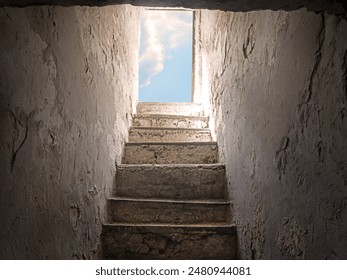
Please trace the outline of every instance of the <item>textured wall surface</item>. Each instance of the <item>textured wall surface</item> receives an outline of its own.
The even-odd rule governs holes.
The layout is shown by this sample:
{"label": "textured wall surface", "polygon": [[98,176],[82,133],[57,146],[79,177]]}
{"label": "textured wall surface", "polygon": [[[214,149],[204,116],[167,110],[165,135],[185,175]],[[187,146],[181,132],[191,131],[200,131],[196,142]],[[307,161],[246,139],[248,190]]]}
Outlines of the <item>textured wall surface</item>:
{"label": "textured wall surface", "polygon": [[57,5],[70,6],[75,5],[98,6],[121,4],[130,4],[139,6],[160,7],[165,7],[199,9],[208,9],[230,11],[245,11],[264,10],[268,9],[273,10],[296,10],[305,6],[308,10],[317,11],[322,11],[324,10],[333,13],[345,13],[347,9],[346,1],[342,0],[261,0],[217,0],[219,1],[211,0],[141,0],[60,0],[0,0],[0,6],[17,6],[22,7],[30,5]]}
{"label": "textured wall surface", "polygon": [[113,185],[115,172],[115,161],[120,161],[133,105],[136,101],[137,53],[139,38],[138,10],[130,5],[104,8],[57,8],[49,7],[18,9],[2,8],[0,12],[0,151],[1,156],[0,167],[0,258],[77,259],[98,257],[101,222],[105,214],[105,203]]}
{"label": "textured wall surface", "polygon": [[234,209],[242,258],[254,259],[326,259],[347,258],[347,198],[346,175],[347,141],[346,109],[347,87],[347,20],[335,16],[311,13],[302,10],[293,12],[270,12],[232,13],[201,11],[200,27],[203,73],[207,71],[220,152],[227,169],[230,195]]}

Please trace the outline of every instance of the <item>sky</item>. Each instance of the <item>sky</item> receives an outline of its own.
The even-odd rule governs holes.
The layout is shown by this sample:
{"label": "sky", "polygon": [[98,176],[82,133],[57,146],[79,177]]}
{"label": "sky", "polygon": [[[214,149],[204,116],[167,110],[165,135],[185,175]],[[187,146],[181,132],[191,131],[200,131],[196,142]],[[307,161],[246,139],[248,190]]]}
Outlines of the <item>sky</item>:
{"label": "sky", "polygon": [[192,12],[188,11],[168,11],[146,10],[141,12],[141,31],[139,77],[139,100],[145,102],[191,102],[192,66]]}

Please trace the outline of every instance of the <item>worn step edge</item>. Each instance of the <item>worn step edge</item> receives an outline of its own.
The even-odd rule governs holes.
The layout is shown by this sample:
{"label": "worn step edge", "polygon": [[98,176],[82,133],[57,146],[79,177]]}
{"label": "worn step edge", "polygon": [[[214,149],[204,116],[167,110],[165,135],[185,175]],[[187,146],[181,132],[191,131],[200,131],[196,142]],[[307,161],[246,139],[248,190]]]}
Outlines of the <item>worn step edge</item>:
{"label": "worn step edge", "polygon": [[185,204],[192,204],[213,205],[230,205],[230,201],[214,200],[181,200],[157,199],[137,198],[115,196],[108,199],[111,201],[121,201],[142,202],[147,202],[152,203],[150,202],[160,203]]}
{"label": "worn step edge", "polygon": [[226,234],[232,237],[237,237],[237,226],[233,223],[227,222],[223,222],[212,224],[172,224],[164,223],[160,224],[140,223],[132,223],[116,222],[114,223],[102,223],[102,233],[104,234],[110,232],[120,228],[130,228],[134,229],[139,228],[145,229],[147,231],[155,231],[156,229],[165,231],[170,234],[170,231],[181,230],[189,229],[195,231],[210,231],[210,230],[214,231],[218,234]]}
{"label": "worn step edge", "polygon": [[167,104],[175,106],[176,105],[189,105],[193,104],[198,105],[202,105],[201,103],[191,102],[164,102],[166,101],[162,102],[154,102],[148,101],[150,102],[144,101],[139,101],[137,104],[137,106],[144,104],[157,105],[161,105],[166,106]]}
{"label": "worn step edge", "polygon": [[217,142],[212,141],[203,141],[201,142],[129,142],[125,143],[125,146],[130,146],[153,145],[176,145],[182,146],[201,145],[212,145],[217,146]]}
{"label": "worn step edge", "polygon": [[196,116],[176,114],[156,114],[148,113],[150,114],[144,113],[136,113],[135,115],[134,113],[133,119],[138,118],[168,118],[187,119],[194,119],[199,120],[206,121],[210,120],[208,116]]}
{"label": "worn step edge", "polygon": [[130,132],[132,130],[158,130],[165,131],[163,130],[178,131],[180,130],[184,131],[188,131],[205,132],[209,133],[210,131],[210,129],[206,128],[186,128],[168,127],[139,127],[133,126],[130,128]]}
{"label": "worn step edge", "polygon": [[104,227],[114,228],[119,227],[138,227],[159,228],[169,228],[167,229],[174,228],[188,228],[199,229],[203,230],[204,228],[209,229],[213,228],[220,229],[230,229],[233,231],[232,234],[236,234],[236,224],[233,223],[223,222],[212,224],[183,224],[177,225],[179,224],[159,223],[131,223],[117,222],[113,223],[103,222],[102,225]]}
{"label": "worn step edge", "polygon": [[[224,205],[225,203],[225,205],[229,204],[231,207],[232,201],[233,200],[227,200],[224,198],[220,198],[210,199],[207,203],[206,199],[204,199],[198,200],[201,198],[196,198],[194,201],[196,202],[192,202],[192,200],[182,200],[182,198],[179,199],[181,200],[175,200],[177,201],[176,203],[187,202],[193,204],[197,204],[201,201],[204,202],[200,204],[209,204],[208,202],[210,202],[215,205],[219,203],[219,204]],[[122,192],[113,191],[113,196],[110,198],[108,199],[110,200],[114,199],[117,195],[118,198],[117,201],[122,201],[121,198],[124,198],[120,195],[122,195]],[[143,201],[149,199],[145,196],[141,197],[140,195],[135,195],[132,197],[128,197],[125,199],[138,199],[138,201]],[[176,201],[171,199],[166,202],[168,203],[175,203],[175,202]],[[150,198],[149,202],[159,202],[161,201],[154,200],[151,198]],[[166,200],[163,198],[158,198],[158,200]],[[122,200],[125,201],[132,201],[130,200]]]}
{"label": "worn step edge", "polygon": [[209,118],[207,117],[192,116],[172,115],[163,115],[143,114],[141,115],[137,115],[133,117],[132,122],[133,127],[152,127],[175,128],[193,128],[204,129],[209,128]]}
{"label": "worn step edge", "polygon": [[163,199],[154,200],[152,199],[130,199],[114,198],[108,200],[108,210],[110,222],[123,222],[146,223],[159,223],[190,224],[209,223],[214,224],[220,222],[226,222],[230,221],[230,204],[225,202],[204,202],[194,201],[186,202]]}
{"label": "worn step edge", "polygon": [[225,169],[225,164],[221,163],[210,163],[202,164],[204,163],[199,163],[193,164],[195,163],[189,164],[180,163],[174,164],[170,164],[166,163],[162,164],[126,164],[122,163],[117,165],[117,168],[127,168],[146,167],[165,168],[171,167],[174,168],[178,168],[176,167],[183,168],[207,168],[211,167],[212,168],[216,168]]}
{"label": "worn step edge", "polygon": [[188,102],[138,102],[137,107],[137,108],[144,107],[155,107],[153,106],[160,107],[180,107],[178,108],[186,107],[190,107],[194,106],[195,107],[199,107],[203,108],[202,103]]}
{"label": "worn step edge", "polygon": [[160,113],[165,114],[170,114],[193,115],[204,116],[205,114],[204,115],[205,108],[200,103],[186,102],[170,103],[172,102],[139,102],[136,108],[137,115],[138,114],[156,114]]}

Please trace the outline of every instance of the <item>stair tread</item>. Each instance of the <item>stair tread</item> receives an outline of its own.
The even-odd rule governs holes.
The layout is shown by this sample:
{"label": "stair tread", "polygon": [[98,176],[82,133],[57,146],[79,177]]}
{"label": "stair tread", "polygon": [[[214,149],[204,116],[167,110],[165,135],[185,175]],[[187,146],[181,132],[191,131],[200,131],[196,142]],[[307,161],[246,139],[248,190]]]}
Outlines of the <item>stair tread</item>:
{"label": "stair tread", "polygon": [[175,128],[190,128],[205,129],[209,127],[209,117],[205,116],[198,116],[186,114],[174,114],[169,112],[160,114],[155,114],[149,112],[135,115],[133,117],[132,123],[133,127],[152,127]]}
{"label": "stair tread", "polygon": [[129,131],[129,142],[137,143],[148,142],[162,143],[173,142],[187,143],[196,142],[203,142],[212,140],[211,132],[209,129],[185,128],[176,128],[171,127],[167,128],[151,126],[152,127],[145,127],[139,126],[137,127],[131,127]]}
{"label": "stair tread", "polygon": [[204,107],[202,104],[190,102],[180,102],[176,103],[166,102],[139,102],[137,106],[137,110],[136,110],[138,114],[156,114],[160,113],[163,114],[186,115],[193,115],[204,116]]}
{"label": "stair tread", "polygon": [[156,199],[138,198],[113,196],[108,200],[117,201],[122,201],[141,202],[145,202],[164,203],[183,204],[195,204],[214,205],[228,205],[231,203],[228,201],[224,200],[183,200],[163,199]]}
{"label": "stair tread", "polygon": [[236,259],[236,236],[237,232],[236,227],[230,223],[214,224],[196,224],[192,225],[188,224],[183,225],[171,224],[138,224],[116,223],[114,224],[104,224],[102,228],[103,241],[103,251],[106,259],[143,259],[147,260],[151,259],[162,260],[166,259],[170,260],[179,259]]}
{"label": "stair tread", "polygon": [[155,227],[162,228],[197,228],[195,229],[207,228],[211,229],[216,228],[224,229],[229,228],[236,229],[236,225],[233,223],[224,222],[213,224],[209,223],[203,224],[179,224],[157,223],[133,223],[115,222],[113,223],[103,223],[101,224],[105,227],[113,228],[118,227],[142,227],[157,228]]}
{"label": "stair tread", "polygon": [[117,167],[122,168],[148,167],[163,168],[171,168],[169,167],[176,168],[196,168],[221,167],[225,168],[225,164],[221,163],[205,163],[207,164],[202,163],[198,163],[194,164],[195,163],[189,164],[180,163],[174,164],[169,164],[165,163],[161,164],[128,164],[122,163],[118,165],[117,166]]}
{"label": "stair tread", "polygon": [[207,142],[129,142],[125,144],[125,150],[123,156],[123,163],[130,164],[146,164],[155,163],[159,164],[164,163],[172,164],[177,163],[218,163],[218,147],[216,142],[212,142]]}
{"label": "stair tread", "polygon": [[149,105],[154,106],[167,106],[171,107],[180,106],[178,107],[187,106],[192,106],[190,105],[197,106],[202,106],[202,104],[201,103],[189,102],[140,102],[142,101],[138,102],[138,106]]}
{"label": "stair tread", "polygon": [[172,114],[164,114],[142,113],[136,113],[135,115],[134,113],[134,118],[172,118],[178,118],[185,119],[187,118],[192,119],[205,120],[209,120],[209,117],[207,116],[198,116],[190,115]]}
{"label": "stair tread", "polygon": [[116,187],[114,189],[114,195],[122,197],[148,198],[161,199],[190,200],[225,200],[226,194],[225,165],[220,163],[192,163],[188,164],[180,163],[174,163],[152,164],[144,163],[142,164],[123,164],[117,165]]}
{"label": "stair tread", "polygon": [[155,126],[150,127],[134,126],[133,126],[129,129],[132,130],[161,130],[180,131],[178,130],[187,131],[193,131],[202,132],[206,132],[210,133],[210,129],[202,128],[187,128],[169,127],[153,127]]}
{"label": "stair tread", "polygon": [[214,141],[204,141],[202,142],[128,142],[124,144],[127,146],[146,145],[178,145],[182,146],[201,145],[216,145],[218,144]]}

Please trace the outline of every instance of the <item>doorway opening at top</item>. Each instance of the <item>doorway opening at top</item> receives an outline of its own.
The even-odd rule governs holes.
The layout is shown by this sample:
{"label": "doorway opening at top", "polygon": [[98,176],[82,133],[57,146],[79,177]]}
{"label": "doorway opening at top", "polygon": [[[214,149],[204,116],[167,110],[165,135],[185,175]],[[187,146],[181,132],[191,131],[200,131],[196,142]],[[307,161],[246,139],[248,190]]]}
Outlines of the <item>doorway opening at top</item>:
{"label": "doorway opening at top", "polygon": [[188,10],[158,9],[147,9],[141,11],[141,33],[139,63],[139,102],[192,102],[192,82],[193,40],[193,12]]}

